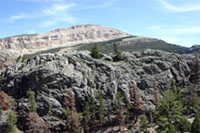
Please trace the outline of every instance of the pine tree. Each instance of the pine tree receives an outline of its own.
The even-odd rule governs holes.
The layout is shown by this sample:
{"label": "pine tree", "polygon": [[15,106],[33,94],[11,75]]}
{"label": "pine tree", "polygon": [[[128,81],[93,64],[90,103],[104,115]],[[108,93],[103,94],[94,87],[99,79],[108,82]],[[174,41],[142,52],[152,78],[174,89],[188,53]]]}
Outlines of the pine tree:
{"label": "pine tree", "polygon": [[177,100],[181,100],[182,96],[180,89],[180,88],[177,87],[174,79],[172,79],[171,85],[171,89],[174,93],[176,96]]}
{"label": "pine tree", "polygon": [[148,133],[147,129],[148,129],[150,123],[149,122],[147,118],[145,113],[144,113],[139,117],[140,121],[140,131],[146,133]]}
{"label": "pine tree", "polygon": [[168,133],[177,133],[177,130],[175,126],[173,125],[168,126],[170,127]]}
{"label": "pine tree", "polygon": [[[159,132],[163,131],[164,132],[169,132],[171,128],[172,124],[173,125],[177,128],[173,130],[179,131],[183,131],[181,130],[188,131],[189,125],[189,124],[187,120],[186,119],[183,114],[184,108],[182,104],[180,99],[177,98],[177,94],[175,94],[173,90],[169,90],[164,93],[164,97],[163,98],[158,106],[156,113],[156,117],[157,119],[156,123],[158,126],[157,131]],[[184,126],[184,129],[183,128]]]}
{"label": "pine tree", "polygon": [[103,123],[104,122],[105,112],[104,113],[105,109],[105,102],[102,92],[101,87],[99,87],[98,92],[99,108],[98,109],[98,116],[100,120],[100,123]]}
{"label": "pine tree", "polygon": [[195,52],[195,58],[193,60],[193,64],[194,64],[192,69],[193,73],[192,72],[193,79],[192,83],[193,81],[193,87],[191,91],[191,93],[194,93],[196,90],[196,88],[200,79],[200,64],[199,57],[198,53]]}
{"label": "pine tree", "polygon": [[92,89],[90,89],[90,93],[88,97],[89,97],[88,102],[86,102],[83,110],[83,116],[84,130],[87,132],[89,132],[90,128],[92,128],[93,125],[97,118],[96,119],[96,114],[98,113],[97,109],[93,96]]}
{"label": "pine tree", "polygon": [[191,131],[189,132],[194,133],[200,133],[200,112],[197,112],[195,118],[194,122],[192,124]]}
{"label": "pine tree", "polygon": [[81,124],[82,118],[82,113],[78,113],[76,109],[76,106],[74,96],[72,92],[72,89],[69,89],[68,94],[68,98],[66,98],[65,102],[70,104],[67,106],[67,110],[68,110],[66,114],[66,119],[67,117],[66,123],[67,131],[70,132],[78,133],[79,132],[82,130],[82,122]]}
{"label": "pine tree", "polygon": [[118,48],[118,45],[115,43],[113,43],[113,49],[115,56],[113,60],[115,61],[119,61],[122,60],[121,53]]}
{"label": "pine tree", "polygon": [[32,112],[37,112],[36,103],[35,98],[35,94],[34,96],[33,90],[32,92],[30,88],[28,91],[28,97],[30,101],[31,107],[30,105],[29,111]]}
{"label": "pine tree", "polygon": [[91,119],[91,115],[89,102],[86,102],[83,110],[83,118],[84,128],[88,133],[89,129],[89,123]]}
{"label": "pine tree", "polygon": [[130,93],[130,100],[134,102],[133,109],[134,121],[133,119],[132,124],[134,124],[138,121],[138,117],[140,114],[140,112],[143,112],[144,108],[144,106],[142,105],[144,102],[142,99],[139,89],[137,86],[136,82],[134,82],[130,84],[130,91],[129,89]]}
{"label": "pine tree", "polygon": [[7,132],[10,133],[15,133],[16,131],[16,130],[17,116],[15,112],[11,110],[8,112],[8,117],[7,121],[8,125]]}
{"label": "pine tree", "polygon": [[158,82],[156,77],[154,80],[153,90],[154,88],[154,93],[155,97],[154,95],[155,98],[154,102],[156,106],[156,108],[160,101],[160,93],[158,87]]}
{"label": "pine tree", "polygon": [[94,47],[93,46],[91,53],[92,51],[91,55],[93,58],[100,59],[102,56],[100,52],[98,44],[95,44]]}
{"label": "pine tree", "polygon": [[96,105],[93,94],[92,90],[90,90],[89,100],[90,108],[91,118],[91,122],[95,120],[96,120],[96,115],[97,109]]}
{"label": "pine tree", "polygon": [[122,95],[120,91],[117,91],[116,95],[115,96],[115,107],[116,113],[115,111],[116,115],[116,122],[119,126],[121,132],[123,130],[122,128],[124,127],[126,118],[126,114],[127,110],[126,105],[124,100],[125,100],[123,95]]}

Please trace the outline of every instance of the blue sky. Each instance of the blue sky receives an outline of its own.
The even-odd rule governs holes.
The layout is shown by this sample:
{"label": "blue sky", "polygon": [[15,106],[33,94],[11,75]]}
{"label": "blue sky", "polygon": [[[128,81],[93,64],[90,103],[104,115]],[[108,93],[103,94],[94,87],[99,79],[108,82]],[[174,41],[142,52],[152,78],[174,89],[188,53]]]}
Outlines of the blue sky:
{"label": "blue sky", "polygon": [[192,44],[200,44],[200,0],[0,0],[0,38],[22,34],[44,33],[59,28],[67,28],[74,25],[83,24],[96,24],[114,28],[127,32],[133,35],[151,37],[162,39],[168,42],[190,47]]}

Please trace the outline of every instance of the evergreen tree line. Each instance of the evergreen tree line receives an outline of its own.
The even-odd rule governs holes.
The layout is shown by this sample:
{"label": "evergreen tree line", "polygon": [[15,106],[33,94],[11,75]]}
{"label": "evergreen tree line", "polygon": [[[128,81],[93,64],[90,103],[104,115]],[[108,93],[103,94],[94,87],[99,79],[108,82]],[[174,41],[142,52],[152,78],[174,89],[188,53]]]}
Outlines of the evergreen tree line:
{"label": "evergreen tree line", "polygon": [[[121,53],[118,48],[118,44],[114,43],[113,44],[113,50],[114,54],[113,61],[117,61],[115,62],[122,60],[122,56]],[[91,51],[91,55],[93,58],[100,59],[102,56],[102,54],[99,48],[99,45],[97,44],[95,44]]]}

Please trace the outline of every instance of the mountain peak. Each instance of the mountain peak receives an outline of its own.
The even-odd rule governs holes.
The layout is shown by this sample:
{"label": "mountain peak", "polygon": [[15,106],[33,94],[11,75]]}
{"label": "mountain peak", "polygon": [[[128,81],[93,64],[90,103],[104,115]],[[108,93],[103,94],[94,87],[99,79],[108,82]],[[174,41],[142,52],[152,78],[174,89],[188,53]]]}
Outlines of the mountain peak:
{"label": "mountain peak", "polygon": [[46,50],[59,47],[63,47],[74,46],[83,43],[88,43],[106,41],[119,38],[130,36],[130,35],[124,32],[115,29],[102,26],[93,24],[86,24],[84,25],[79,25],[73,26],[69,28],[58,29],[45,33],[41,34],[27,35],[23,35],[11,37],[0,39],[0,48],[10,49],[22,52],[23,53],[34,53],[39,51]]}

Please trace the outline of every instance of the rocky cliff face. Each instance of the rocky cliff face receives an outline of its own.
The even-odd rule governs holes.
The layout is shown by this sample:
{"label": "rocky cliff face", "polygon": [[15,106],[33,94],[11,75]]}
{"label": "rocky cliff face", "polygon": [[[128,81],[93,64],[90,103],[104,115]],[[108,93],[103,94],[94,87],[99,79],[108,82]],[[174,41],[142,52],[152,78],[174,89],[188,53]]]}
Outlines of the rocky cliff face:
{"label": "rocky cliff face", "polygon": [[0,48],[12,49],[15,50],[20,51],[24,53],[33,53],[38,51],[45,50],[58,47],[73,46],[77,44],[83,43],[87,43],[105,41],[123,37],[131,36],[128,34],[114,29],[101,26],[97,25],[77,25],[79,26],[74,26],[70,28],[66,29],[58,29],[47,33],[41,34],[25,35],[10,37],[2,39],[0,39]]}
{"label": "rocky cliff face", "polygon": [[20,54],[16,52],[12,52],[11,50],[1,49],[0,52],[0,71],[2,71],[2,70],[7,68],[16,64],[16,59],[19,55],[20,57]]}
{"label": "rocky cliff face", "polygon": [[[120,90],[124,96],[130,97],[130,82],[136,82],[138,86],[144,102],[145,111],[151,110],[155,108],[154,102],[154,94],[153,87],[155,76],[158,81],[158,87],[162,95],[164,90],[170,89],[170,84],[173,77],[178,85],[186,86],[189,81],[191,72],[192,60],[192,55],[179,55],[160,51],[146,50],[142,52],[124,53],[123,52],[124,60],[120,62],[113,62],[111,56],[105,54],[102,59],[98,60],[94,59],[90,56],[90,52],[86,51],[70,51],[60,54],[48,54],[36,56],[35,58],[28,60],[22,64],[8,69],[1,74],[6,77],[3,88],[5,92],[17,99],[17,103],[18,105],[16,110],[19,114],[19,119],[23,120],[23,116],[28,112],[29,100],[27,100],[27,92],[28,88],[34,91],[36,98],[38,115],[50,124],[51,130],[53,132],[63,132],[65,128],[65,121],[63,117],[63,111],[64,105],[63,101],[64,97],[68,95],[68,91],[70,87],[75,95],[77,110],[81,110],[85,103],[88,99],[89,95],[93,95],[96,103],[98,105],[97,94],[99,86],[103,92],[107,107],[113,105],[116,92]],[[52,116],[47,115],[51,105]],[[23,129],[23,121],[20,121],[21,129]],[[132,104],[135,102],[128,99]]]}

